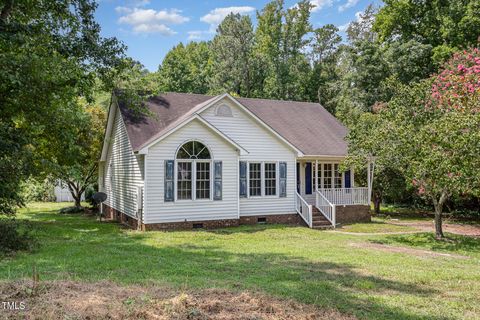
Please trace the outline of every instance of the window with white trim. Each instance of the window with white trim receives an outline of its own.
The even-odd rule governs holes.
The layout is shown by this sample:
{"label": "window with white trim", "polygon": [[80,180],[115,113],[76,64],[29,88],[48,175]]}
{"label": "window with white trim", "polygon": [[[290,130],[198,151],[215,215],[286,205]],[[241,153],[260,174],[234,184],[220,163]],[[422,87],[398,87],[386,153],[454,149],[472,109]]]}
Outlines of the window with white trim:
{"label": "window with white trim", "polygon": [[[317,177],[318,188],[333,188],[343,188],[343,174],[340,170],[339,164],[327,163],[318,163],[318,168],[316,168],[315,163],[311,166],[313,167],[312,174],[312,189],[315,189],[315,178]],[[318,177],[317,175],[317,171],[318,169]]]}
{"label": "window with white trim", "polygon": [[334,164],[334,188],[342,188],[342,172],[340,172],[339,168],[339,164]]}
{"label": "window with white trim", "polygon": [[326,163],[322,166],[324,166],[323,175],[323,188],[329,189],[327,188],[332,188],[333,183],[332,185],[333,169],[332,171],[333,164],[329,163]]}
{"label": "window with white trim", "polygon": [[211,156],[207,147],[203,144],[197,141],[189,141],[181,146],[177,152],[176,158],[177,166],[177,199],[180,200],[205,199],[210,199],[211,181]]}
{"label": "window with white trim", "polygon": [[196,199],[210,199],[210,162],[196,162]]}
{"label": "window with white trim", "polygon": [[179,161],[177,164],[177,197],[179,200],[192,199],[192,162],[185,162]]}
{"label": "window with white trim", "polygon": [[249,195],[253,197],[254,196],[261,196],[261,163],[249,163]]}
{"label": "window with white trim", "polygon": [[268,196],[272,195],[276,195],[276,182],[277,178],[276,169],[276,163],[265,163],[264,165],[265,195]]}

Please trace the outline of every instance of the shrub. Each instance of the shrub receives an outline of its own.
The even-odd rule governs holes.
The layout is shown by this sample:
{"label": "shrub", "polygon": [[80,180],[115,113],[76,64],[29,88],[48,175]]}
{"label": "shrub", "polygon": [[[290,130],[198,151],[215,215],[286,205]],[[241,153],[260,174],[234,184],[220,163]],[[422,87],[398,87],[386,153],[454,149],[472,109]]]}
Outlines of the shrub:
{"label": "shrub", "polygon": [[48,202],[52,201],[52,202],[56,200],[54,190],[55,186],[53,181],[49,178],[39,181],[33,178],[28,178],[22,185],[22,195],[25,202],[32,202],[37,201]]}
{"label": "shrub", "polygon": [[97,208],[97,203],[93,200],[93,196],[98,188],[98,185],[94,185],[87,188],[85,192],[85,200],[88,204],[89,202],[90,207],[93,209]]}
{"label": "shrub", "polygon": [[60,213],[65,214],[71,214],[80,213],[84,213],[84,209],[80,207],[80,208],[73,206],[71,207],[66,207],[59,210]]}
{"label": "shrub", "polygon": [[0,254],[6,254],[20,250],[28,250],[32,249],[35,244],[36,246],[36,240],[33,236],[33,226],[30,222],[26,221],[19,221],[13,218],[0,218]]}

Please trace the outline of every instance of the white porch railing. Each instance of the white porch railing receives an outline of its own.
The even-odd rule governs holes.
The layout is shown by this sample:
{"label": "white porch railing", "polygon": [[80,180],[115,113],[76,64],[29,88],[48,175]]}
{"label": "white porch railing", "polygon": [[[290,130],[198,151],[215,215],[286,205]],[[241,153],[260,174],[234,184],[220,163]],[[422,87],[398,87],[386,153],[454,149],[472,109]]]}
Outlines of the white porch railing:
{"label": "white porch railing", "polygon": [[336,210],[335,205],[330,202],[321,192],[322,191],[316,191],[316,206],[319,210],[330,222],[335,229],[336,223]]}
{"label": "white porch railing", "polygon": [[322,189],[318,189],[325,197],[331,203],[335,205],[368,205],[368,188],[362,187],[357,187],[353,188],[342,188]]}
{"label": "white porch railing", "polygon": [[309,205],[297,192],[296,194],[296,210],[311,229],[312,227],[312,221],[313,223],[312,216],[312,205]]}

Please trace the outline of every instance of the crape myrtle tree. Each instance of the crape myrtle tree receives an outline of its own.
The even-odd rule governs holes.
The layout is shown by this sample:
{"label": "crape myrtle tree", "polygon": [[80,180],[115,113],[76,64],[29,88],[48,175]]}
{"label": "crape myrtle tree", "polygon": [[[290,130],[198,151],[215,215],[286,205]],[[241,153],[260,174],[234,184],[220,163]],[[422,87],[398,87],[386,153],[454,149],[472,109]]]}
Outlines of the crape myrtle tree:
{"label": "crape myrtle tree", "polygon": [[[94,20],[95,1],[89,0],[43,0],[21,1],[5,0],[0,2],[0,170],[0,213],[14,213],[17,206],[22,205],[19,186],[21,180],[42,170],[45,159],[50,160],[43,151],[57,148],[54,137],[69,136],[69,128],[64,121],[77,113],[76,107],[79,96],[90,101],[95,82],[99,78],[106,90],[111,90],[117,72],[123,68],[125,47],[114,38],[101,38],[99,25]],[[48,141],[53,141],[48,149]]]}
{"label": "crape myrtle tree", "polygon": [[443,67],[440,72],[429,79],[409,86],[396,83],[394,96],[379,112],[372,121],[376,124],[365,128],[355,127],[350,135],[351,156],[359,158],[374,154],[380,163],[388,163],[390,167],[398,168],[420,195],[432,203],[435,210],[435,234],[438,239],[443,238],[442,219],[444,204],[451,197],[461,195],[471,195],[478,196],[480,192],[480,112],[480,51],[475,48],[455,54]]}

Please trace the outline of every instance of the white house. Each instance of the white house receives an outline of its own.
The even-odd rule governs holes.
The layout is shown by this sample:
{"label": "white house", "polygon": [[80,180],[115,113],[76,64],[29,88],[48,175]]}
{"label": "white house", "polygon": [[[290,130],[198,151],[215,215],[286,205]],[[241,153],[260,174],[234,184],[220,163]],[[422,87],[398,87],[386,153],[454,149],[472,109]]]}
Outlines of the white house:
{"label": "white house", "polygon": [[107,216],[145,230],[187,228],[207,228],[258,223],[302,223],[310,227],[334,226],[338,223],[369,220],[367,188],[355,187],[353,171],[341,172],[339,165],[346,155],[346,128],[320,105],[315,103],[238,98],[225,94],[216,96],[176,93],[167,93],[148,99],[145,103],[150,111],[149,115],[139,115],[118,98],[113,99],[109,112],[104,144],[100,161],[99,187],[108,197],[102,208]]}

